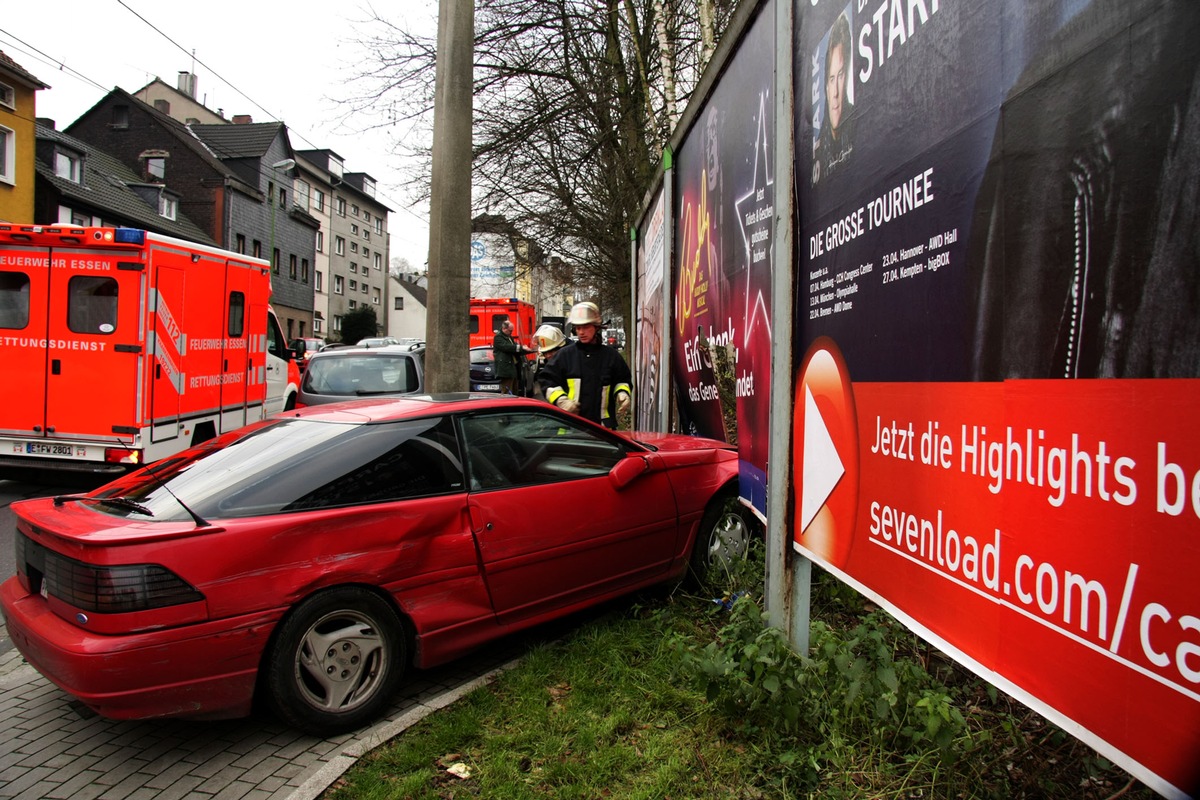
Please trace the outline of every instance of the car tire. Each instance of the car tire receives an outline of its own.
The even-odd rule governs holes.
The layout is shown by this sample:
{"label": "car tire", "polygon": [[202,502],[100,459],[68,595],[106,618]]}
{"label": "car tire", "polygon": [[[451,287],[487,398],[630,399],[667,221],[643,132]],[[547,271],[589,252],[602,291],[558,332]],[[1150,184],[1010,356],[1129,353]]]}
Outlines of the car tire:
{"label": "car tire", "polygon": [[706,586],[718,577],[727,573],[735,561],[746,557],[755,526],[735,495],[730,492],[722,492],[711,501],[702,519],[689,560],[689,578],[697,588]]}
{"label": "car tire", "polygon": [[266,663],[266,687],[273,710],[286,723],[308,734],[324,737],[354,730],[377,718],[392,701],[404,672],[408,650],[401,619],[384,599],[361,587],[342,587],[316,594],[296,606],[282,622]]}
{"label": "car tire", "polygon": [[297,397],[295,393],[289,393],[285,401],[284,407],[283,411],[291,411],[295,409],[296,403],[296,397]]}

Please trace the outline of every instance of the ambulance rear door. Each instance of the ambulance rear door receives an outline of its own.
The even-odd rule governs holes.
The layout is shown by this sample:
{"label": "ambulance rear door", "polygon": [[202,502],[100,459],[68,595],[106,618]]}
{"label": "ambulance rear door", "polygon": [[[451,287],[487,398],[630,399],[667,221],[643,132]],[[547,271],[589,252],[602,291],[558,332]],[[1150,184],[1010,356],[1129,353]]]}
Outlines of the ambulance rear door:
{"label": "ambulance rear door", "polygon": [[6,374],[8,387],[0,416],[0,432],[43,435],[45,422],[47,351],[46,339],[49,283],[49,248],[4,243],[0,249],[0,374]]}
{"label": "ambulance rear door", "polygon": [[129,443],[142,426],[143,376],[146,334],[146,269],[144,249],[50,247],[49,309],[45,322],[46,357],[44,434],[48,437],[115,437]]}

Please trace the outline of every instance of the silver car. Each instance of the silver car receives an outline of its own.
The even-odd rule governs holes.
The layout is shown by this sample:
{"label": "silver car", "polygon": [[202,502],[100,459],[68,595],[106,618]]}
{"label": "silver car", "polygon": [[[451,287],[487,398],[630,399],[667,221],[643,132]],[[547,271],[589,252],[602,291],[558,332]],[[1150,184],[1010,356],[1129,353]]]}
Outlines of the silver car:
{"label": "silver car", "polygon": [[423,344],[412,344],[365,348],[341,348],[316,353],[310,356],[297,399],[297,407],[337,402],[362,397],[395,396],[424,393],[424,364],[425,348]]}

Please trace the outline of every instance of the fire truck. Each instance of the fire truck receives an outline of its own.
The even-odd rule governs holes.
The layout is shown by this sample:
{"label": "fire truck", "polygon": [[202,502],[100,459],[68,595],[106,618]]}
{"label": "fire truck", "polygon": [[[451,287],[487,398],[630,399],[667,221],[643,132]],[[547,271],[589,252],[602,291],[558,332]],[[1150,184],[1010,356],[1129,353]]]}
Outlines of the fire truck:
{"label": "fire truck", "polygon": [[0,477],[26,476],[32,470],[115,475],[176,453],[190,446],[294,405],[300,378],[270,304],[270,265],[266,261],[137,229],[0,224],[0,369],[8,388],[0,412]]}
{"label": "fire truck", "polygon": [[491,345],[495,334],[506,319],[514,324],[514,338],[521,344],[530,348],[534,347],[532,338],[536,328],[536,315],[534,307],[531,303],[511,298],[470,298],[470,311],[469,346],[474,347]]}

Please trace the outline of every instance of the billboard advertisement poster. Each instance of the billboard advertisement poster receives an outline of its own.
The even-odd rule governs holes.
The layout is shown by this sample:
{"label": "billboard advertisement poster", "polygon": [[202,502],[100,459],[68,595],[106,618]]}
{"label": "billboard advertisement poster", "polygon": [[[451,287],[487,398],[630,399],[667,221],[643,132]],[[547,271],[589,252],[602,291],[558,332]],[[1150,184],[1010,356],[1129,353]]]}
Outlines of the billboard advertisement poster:
{"label": "billboard advertisement poster", "polygon": [[1200,4],[1170,0],[796,0],[793,51],[796,217],[792,518],[793,546],[876,600],[947,653],[1086,741],[1165,796],[1196,796],[1200,789],[1200,583],[1200,405],[1200,26]]}
{"label": "billboard advertisement poster", "polygon": [[637,244],[637,284],[635,294],[637,298],[637,342],[638,352],[635,364],[635,430],[661,430],[664,426],[665,395],[660,356],[665,340],[666,317],[664,295],[665,289],[664,282],[667,269],[665,210],[665,193],[660,190],[645,217]]}
{"label": "billboard advertisement poster", "polygon": [[768,1],[748,27],[740,45],[676,156],[675,250],[674,299],[671,336],[673,386],[683,432],[737,443],[741,463],[740,494],[759,514],[765,516],[768,438],[770,427],[771,290],[773,269],[774,193],[774,4]]}

